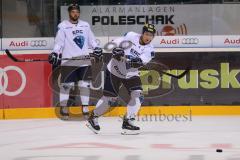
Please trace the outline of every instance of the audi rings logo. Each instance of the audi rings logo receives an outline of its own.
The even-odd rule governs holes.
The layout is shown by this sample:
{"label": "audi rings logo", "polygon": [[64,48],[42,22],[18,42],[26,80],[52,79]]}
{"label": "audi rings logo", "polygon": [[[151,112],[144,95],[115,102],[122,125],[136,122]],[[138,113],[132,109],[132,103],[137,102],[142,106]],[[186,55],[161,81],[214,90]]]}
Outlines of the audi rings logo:
{"label": "audi rings logo", "polygon": [[[26,85],[26,77],[24,73],[19,67],[15,66],[8,66],[4,68],[0,68],[0,95],[5,94],[3,95],[11,96],[15,96],[21,93],[25,87]],[[9,91],[7,90],[9,82],[8,78],[7,71],[16,71],[20,76],[22,81],[20,86],[17,90],[13,91]],[[3,80],[5,81],[2,81]]]}
{"label": "audi rings logo", "polygon": [[198,44],[199,43],[199,39],[197,38],[183,38],[182,40],[182,44]]}
{"label": "audi rings logo", "polygon": [[47,41],[45,40],[34,40],[30,41],[30,46],[33,47],[43,47],[47,46]]}

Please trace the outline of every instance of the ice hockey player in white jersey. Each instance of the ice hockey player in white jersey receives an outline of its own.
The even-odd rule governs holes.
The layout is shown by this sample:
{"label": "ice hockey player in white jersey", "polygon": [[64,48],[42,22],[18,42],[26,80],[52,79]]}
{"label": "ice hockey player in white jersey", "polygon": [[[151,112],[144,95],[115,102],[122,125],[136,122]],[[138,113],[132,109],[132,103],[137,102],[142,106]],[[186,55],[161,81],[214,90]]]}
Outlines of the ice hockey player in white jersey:
{"label": "ice hockey player in white jersey", "polygon": [[127,105],[127,112],[123,119],[122,130],[123,128],[122,134],[139,134],[140,128],[133,123],[143,101],[142,88],[141,81],[139,75],[139,68],[145,65],[150,62],[154,55],[154,48],[150,43],[153,39],[156,31],[154,25],[150,24],[145,24],[142,31],[142,34],[132,32],[128,32],[125,36],[115,40],[114,41],[119,47],[114,48],[112,51],[112,57],[110,61],[107,66],[104,85],[103,95],[96,105],[96,109],[91,112],[87,125],[94,133],[98,133],[100,131],[100,127],[98,123],[98,117],[102,115],[107,112],[110,106],[109,104],[114,103],[117,99],[120,86],[123,85],[128,89],[129,94],[131,98]]}
{"label": "ice hockey player in white jersey", "polygon": [[54,65],[57,65],[61,64],[61,68],[60,71],[61,75],[60,94],[60,113],[65,119],[68,118],[69,114],[68,106],[72,106],[72,102],[69,99],[69,93],[71,89],[74,85],[74,82],[78,84],[80,92],[80,97],[82,104],[82,110],[84,114],[88,114],[88,110],[90,90],[91,70],[91,61],[90,59],[75,61],[70,60],[68,61],[61,61],[60,58],[70,58],[77,57],[85,55],[89,55],[89,48],[93,49],[93,54],[92,54],[95,58],[99,58],[102,54],[102,49],[98,47],[94,34],[92,32],[90,27],[88,23],[79,19],[80,13],[80,8],[77,4],[73,4],[68,7],[69,20],[65,20],[61,22],[58,26],[58,30],[57,34],[55,38],[55,43],[53,51],[49,56],[49,62]]}

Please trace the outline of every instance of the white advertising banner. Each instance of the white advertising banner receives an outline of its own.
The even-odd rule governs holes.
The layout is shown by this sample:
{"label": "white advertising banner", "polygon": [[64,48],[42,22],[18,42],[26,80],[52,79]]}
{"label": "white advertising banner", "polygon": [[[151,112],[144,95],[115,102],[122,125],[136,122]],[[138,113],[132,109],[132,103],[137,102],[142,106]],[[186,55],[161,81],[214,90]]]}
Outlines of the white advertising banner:
{"label": "white advertising banner", "polygon": [[[214,36],[208,35],[210,36],[157,36],[154,38],[152,43],[155,48],[240,48],[240,35],[220,35]],[[110,43],[113,39],[120,38],[118,37],[109,37],[109,41]],[[113,46],[108,45],[108,47],[110,47],[111,48]]]}
{"label": "white advertising banner", "polygon": [[[130,31],[141,32],[142,27],[146,21],[147,22],[155,24],[157,31],[157,35],[161,36],[174,35],[191,35],[195,33],[199,35],[209,35],[211,30],[211,19],[210,15],[212,14],[211,5],[107,5],[105,6],[80,6],[81,12],[80,18],[88,22],[91,26],[95,35],[100,36],[119,36],[125,33]],[[61,6],[61,20],[68,19],[67,6]]]}
{"label": "white advertising banner", "polygon": [[54,42],[54,38],[52,37],[39,37],[37,38],[3,38],[2,41],[2,50],[8,49],[11,50],[51,50],[53,48]]}
{"label": "white advertising banner", "polygon": [[[152,43],[155,48],[211,48],[212,46],[211,40],[211,36],[157,36],[153,39]],[[111,41],[116,38],[120,38],[118,37],[109,37],[110,42]]]}
{"label": "white advertising banner", "polygon": [[153,45],[156,47],[165,48],[207,48],[211,47],[211,36],[157,36],[153,41]]}
{"label": "white advertising banner", "polygon": [[240,48],[240,35],[222,35],[218,36],[212,36],[212,47],[215,48],[233,48],[237,47]]}
{"label": "white advertising banner", "polygon": [[[153,39],[152,43],[155,48],[240,48],[240,35],[218,35],[210,36],[212,35],[208,36],[157,36]],[[4,49],[15,50],[52,50],[54,46],[54,37],[50,37],[52,38],[6,38],[0,39],[0,50],[6,50]],[[119,36],[116,36],[112,37],[96,37],[97,42],[101,48],[103,48],[107,50],[110,48],[114,47],[114,44],[110,43],[108,43],[115,39],[120,37]]]}

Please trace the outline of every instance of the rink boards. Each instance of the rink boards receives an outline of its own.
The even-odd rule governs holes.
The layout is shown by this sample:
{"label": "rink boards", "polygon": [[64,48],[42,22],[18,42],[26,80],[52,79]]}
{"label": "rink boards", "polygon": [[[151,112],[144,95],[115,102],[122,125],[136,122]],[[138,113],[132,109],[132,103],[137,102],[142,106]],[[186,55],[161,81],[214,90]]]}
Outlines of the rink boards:
{"label": "rink boards", "polygon": [[[194,48],[168,49],[157,49],[157,52],[161,53],[159,59],[171,67],[180,69],[176,73],[184,68],[186,64],[182,53],[186,53],[186,57],[194,62],[193,67],[190,71],[190,78],[189,84],[187,79],[171,80],[166,76],[162,78],[169,83],[160,84],[149,82],[144,86],[145,97],[145,101],[140,111],[140,115],[159,115],[164,114],[168,115],[175,114],[185,115],[183,114],[200,115],[240,115],[239,89],[240,85],[239,48],[222,48],[214,49]],[[7,73],[7,77],[1,74],[1,78],[2,85],[0,99],[0,119],[42,118],[57,118],[57,108],[53,107],[56,104],[58,95],[54,92],[53,88],[49,87],[51,66],[49,64],[37,63],[32,64],[26,63],[19,63],[11,62],[5,55],[1,56],[1,70]],[[48,50],[36,51],[25,51],[13,51],[21,58],[25,57],[30,58],[34,57],[43,58],[47,57]],[[121,107],[116,107],[110,112],[105,116],[120,116],[124,114],[126,109],[125,105],[120,105]],[[78,104],[70,109],[75,116],[81,115]],[[160,76],[156,70],[152,70],[145,75],[151,75],[153,79]],[[19,88],[26,77],[24,89],[20,93]],[[96,102],[101,95],[99,91],[92,105]],[[6,71],[10,66],[15,66],[14,71]],[[160,97],[156,97],[155,93],[161,93]],[[5,86],[5,80],[8,80],[8,86]],[[175,85],[174,90],[170,88],[172,84]],[[24,77],[19,70],[19,68],[24,72]],[[170,73],[175,73],[173,69]],[[142,81],[148,80],[148,77]],[[20,80],[15,80],[19,78],[23,78]],[[19,95],[10,95],[14,93]],[[13,92],[18,90],[19,93]],[[168,52],[170,52],[168,58]],[[167,96],[164,95],[166,92]],[[178,61],[182,63],[177,63]]]}
{"label": "rink boards", "polygon": [[[192,116],[227,116],[225,115],[231,116],[240,115],[240,106],[142,106],[138,116],[141,116],[152,117],[153,120],[155,116],[158,116],[158,118],[169,118],[169,122],[173,118],[179,117],[179,121],[189,120]],[[59,118],[58,113],[57,115],[58,109],[59,108],[50,107],[52,108],[26,108],[4,109],[0,109],[0,119],[15,119],[36,118]],[[115,108],[109,112],[104,115],[106,116],[118,116],[122,117],[126,112],[126,107],[122,106],[115,107]],[[70,115],[73,115],[73,117],[82,117],[82,115],[80,107],[70,107]],[[91,109],[95,108],[91,105]]]}

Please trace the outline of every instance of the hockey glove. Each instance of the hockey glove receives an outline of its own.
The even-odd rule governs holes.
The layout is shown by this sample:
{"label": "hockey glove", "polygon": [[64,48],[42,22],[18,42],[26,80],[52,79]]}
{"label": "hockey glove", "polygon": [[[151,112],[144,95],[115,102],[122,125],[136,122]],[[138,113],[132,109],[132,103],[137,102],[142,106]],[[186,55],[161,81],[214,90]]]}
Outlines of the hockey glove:
{"label": "hockey glove", "polygon": [[139,68],[143,66],[144,65],[141,59],[142,58],[137,57],[135,58],[134,58],[129,61],[128,62],[128,66],[134,68]]}
{"label": "hockey glove", "polygon": [[93,57],[94,57],[94,60],[98,62],[102,59],[102,57],[103,53],[101,52],[103,52],[101,48],[97,47],[95,49],[94,47],[93,53],[89,54]]}
{"label": "hockey glove", "polygon": [[121,60],[122,59],[120,58],[124,56],[124,52],[123,48],[117,47],[112,50],[113,58],[119,61]]}
{"label": "hockey glove", "polygon": [[62,55],[60,54],[58,55],[57,53],[53,52],[50,54],[49,53],[48,59],[49,63],[53,65],[60,65],[61,61],[61,59]]}

